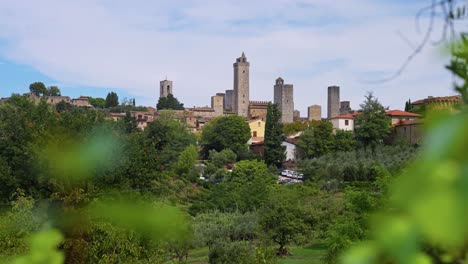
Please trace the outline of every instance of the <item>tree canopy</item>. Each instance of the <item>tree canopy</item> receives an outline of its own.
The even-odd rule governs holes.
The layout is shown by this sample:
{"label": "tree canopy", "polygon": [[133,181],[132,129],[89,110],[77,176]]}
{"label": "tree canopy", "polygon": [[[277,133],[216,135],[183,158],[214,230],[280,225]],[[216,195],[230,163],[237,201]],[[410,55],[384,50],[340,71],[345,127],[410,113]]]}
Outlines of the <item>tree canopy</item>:
{"label": "tree canopy", "polygon": [[48,89],[46,87],[43,82],[34,82],[29,85],[29,89],[31,93],[37,96],[47,96],[49,93]]}
{"label": "tree canopy", "polygon": [[117,107],[119,104],[119,100],[118,96],[115,92],[111,92],[107,94],[106,99],[105,107],[107,108],[112,107]]}
{"label": "tree canopy", "polygon": [[230,149],[239,156],[240,155],[244,155],[247,151],[247,142],[250,138],[251,135],[249,126],[243,117],[235,115],[219,117],[212,120],[203,127],[201,141],[202,139],[203,151],[206,157],[210,149],[211,150],[221,151],[224,149]]}
{"label": "tree canopy", "polygon": [[384,106],[376,99],[370,91],[365,97],[365,101],[360,105],[362,112],[356,117],[355,122],[355,134],[358,141],[362,146],[367,147],[371,147],[373,150],[378,144],[383,144],[383,140],[387,137],[390,132],[391,125],[391,121],[390,117],[386,115],[386,110]]}
{"label": "tree canopy", "polygon": [[50,86],[48,89],[48,95],[51,96],[61,96],[61,92],[59,88],[56,86]]}
{"label": "tree canopy", "polygon": [[160,97],[156,106],[157,110],[183,110],[185,109],[183,104],[179,102],[177,98],[175,98],[172,94],[168,94],[167,97]]}

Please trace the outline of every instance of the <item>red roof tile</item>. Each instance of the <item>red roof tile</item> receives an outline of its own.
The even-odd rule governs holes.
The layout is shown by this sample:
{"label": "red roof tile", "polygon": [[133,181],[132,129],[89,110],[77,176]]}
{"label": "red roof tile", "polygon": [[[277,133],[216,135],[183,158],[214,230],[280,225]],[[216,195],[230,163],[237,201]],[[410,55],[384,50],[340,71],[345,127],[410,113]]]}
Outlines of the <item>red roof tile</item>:
{"label": "red roof tile", "polygon": [[394,116],[404,116],[417,117],[421,117],[421,115],[409,112],[407,112],[399,110],[387,110],[386,113],[387,115]]}
{"label": "red roof tile", "polygon": [[358,112],[351,114],[347,114],[341,115],[331,118],[332,119],[354,119],[358,114],[359,116],[360,112]]}

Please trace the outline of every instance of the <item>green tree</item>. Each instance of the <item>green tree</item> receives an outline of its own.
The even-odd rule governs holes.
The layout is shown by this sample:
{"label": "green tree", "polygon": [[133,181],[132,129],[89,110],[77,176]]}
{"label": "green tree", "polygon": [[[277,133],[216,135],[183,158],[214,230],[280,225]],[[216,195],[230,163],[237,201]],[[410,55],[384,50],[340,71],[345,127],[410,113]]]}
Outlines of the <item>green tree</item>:
{"label": "green tree", "polygon": [[115,92],[111,92],[107,94],[106,99],[105,107],[107,108],[112,107],[117,107],[119,105],[119,101],[118,96]]}
{"label": "green tree", "polygon": [[350,151],[354,149],[356,144],[356,140],[354,138],[354,134],[352,131],[338,130],[335,132],[334,139],[334,151]]}
{"label": "green tree", "polygon": [[60,112],[69,111],[74,107],[69,103],[64,101],[60,101],[60,102],[56,104],[56,111],[60,113]]}
{"label": "green tree", "polygon": [[277,104],[268,103],[267,114],[265,128],[264,153],[264,157],[266,165],[273,165],[278,168],[282,166],[282,164],[285,159],[285,146],[281,145],[284,140],[283,131],[283,127],[281,123],[280,124],[281,113],[277,105]]}
{"label": "green tree", "polygon": [[35,82],[29,85],[29,89],[31,93],[37,96],[46,96],[48,95],[48,91],[44,83],[40,82]]}
{"label": "green tree", "polygon": [[207,156],[210,150],[221,151],[225,149],[230,149],[239,156],[247,152],[247,142],[251,136],[249,127],[244,118],[236,115],[221,117],[212,120],[204,126],[202,133],[202,143],[204,156]]}
{"label": "green tree", "polygon": [[156,106],[157,110],[183,110],[185,109],[182,103],[179,102],[172,94],[168,94],[168,96],[166,97],[160,97]]}
{"label": "green tree", "polygon": [[127,133],[131,133],[136,132],[138,131],[138,127],[136,118],[135,117],[131,115],[130,111],[127,111],[125,117],[122,119],[126,134]]}
{"label": "green tree", "polygon": [[48,89],[48,95],[51,96],[61,96],[61,92],[59,88],[57,87],[59,86],[50,86]]}
{"label": "green tree", "polygon": [[377,146],[384,143],[383,142],[390,132],[391,124],[390,116],[386,115],[386,110],[378,100],[377,97],[376,99],[370,91],[365,97],[365,101],[359,106],[362,108],[362,112],[356,117],[355,122],[355,134],[358,141],[364,148],[370,147],[374,151]]}
{"label": "green tree", "polygon": [[321,156],[329,153],[333,150],[334,146],[333,125],[328,121],[319,121],[314,127],[310,127],[301,135],[298,143],[298,147],[300,148],[303,158],[307,159]]}
{"label": "green tree", "polygon": [[89,100],[90,103],[93,107],[98,108],[105,108],[106,106],[106,100],[103,98],[99,98],[101,97],[96,98],[90,97]]}
{"label": "green tree", "polygon": [[285,124],[283,126],[283,133],[287,135],[294,134],[298,132],[306,130],[308,126],[308,124],[307,122],[295,121],[296,122]]}
{"label": "green tree", "polygon": [[[196,148],[195,145],[189,145],[188,147],[183,150],[180,154],[176,163],[175,164],[175,171],[178,176],[182,178],[188,178],[193,181],[194,180],[193,169],[198,160],[198,153]],[[192,172],[192,178],[191,176],[190,178],[191,174]]]}
{"label": "green tree", "polygon": [[407,99],[409,100],[405,102],[405,111],[409,112],[410,111],[412,110],[411,99]]}
{"label": "green tree", "polygon": [[278,245],[277,254],[283,256],[289,254],[287,247],[290,243],[297,241],[310,232],[310,226],[305,221],[305,215],[304,211],[298,203],[298,197],[295,192],[288,190],[281,190],[284,192],[271,192],[267,202],[260,211],[259,216],[259,223],[264,234]]}
{"label": "green tree", "polygon": [[268,197],[268,193],[276,184],[276,175],[270,174],[264,162],[244,160],[237,163],[232,172],[227,174],[222,182],[215,185],[205,200],[194,203],[190,209],[191,213],[204,212],[212,210],[231,211],[247,212],[261,208]]}

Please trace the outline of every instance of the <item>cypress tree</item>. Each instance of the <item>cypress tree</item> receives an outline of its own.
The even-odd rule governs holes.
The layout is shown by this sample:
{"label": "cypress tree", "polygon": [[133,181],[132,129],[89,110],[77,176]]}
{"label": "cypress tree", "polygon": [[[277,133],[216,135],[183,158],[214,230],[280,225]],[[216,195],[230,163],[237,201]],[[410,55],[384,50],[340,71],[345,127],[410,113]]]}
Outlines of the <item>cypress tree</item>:
{"label": "cypress tree", "polygon": [[265,131],[264,150],[264,157],[266,165],[274,165],[279,168],[282,164],[285,159],[285,146],[281,145],[284,139],[282,132],[283,128],[282,124],[280,123],[281,113],[276,104],[269,103],[268,105]]}

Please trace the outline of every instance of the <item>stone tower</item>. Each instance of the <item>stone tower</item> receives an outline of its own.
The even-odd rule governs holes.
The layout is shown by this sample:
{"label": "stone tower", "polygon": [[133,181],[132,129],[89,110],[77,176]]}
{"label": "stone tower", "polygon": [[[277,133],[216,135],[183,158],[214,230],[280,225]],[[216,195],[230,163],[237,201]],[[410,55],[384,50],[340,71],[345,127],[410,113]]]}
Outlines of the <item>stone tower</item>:
{"label": "stone tower", "polygon": [[166,79],[167,80],[160,81],[160,97],[166,97],[170,94],[173,94],[173,85],[172,81],[170,81]]}
{"label": "stone tower", "polygon": [[351,111],[350,105],[350,101],[341,101],[340,104],[340,115],[349,114]]}
{"label": "stone tower", "polygon": [[232,90],[226,90],[225,93],[225,110],[231,112],[233,112],[234,96],[234,91]]}
{"label": "stone tower", "polygon": [[319,121],[321,120],[321,106],[319,105],[313,105],[308,107],[308,120],[310,121],[314,120]]}
{"label": "stone tower", "polygon": [[338,86],[332,86],[328,87],[328,97],[327,114],[327,118],[329,119],[338,116],[340,113],[340,87]]}
{"label": "stone tower", "polygon": [[293,121],[294,108],[293,95],[293,84],[284,84],[284,80],[280,77],[276,79],[276,83],[274,86],[274,103],[278,105],[278,107],[281,112],[281,123],[292,123]]}
{"label": "stone tower", "polygon": [[241,56],[236,61],[233,65],[234,69],[234,88],[233,112],[237,113],[239,116],[248,117],[248,109],[250,100],[249,99],[249,69],[250,65],[243,51]]}
{"label": "stone tower", "polygon": [[211,97],[211,107],[214,111],[217,117],[218,116],[223,115],[224,107],[224,96],[219,94],[215,94],[217,95]]}

